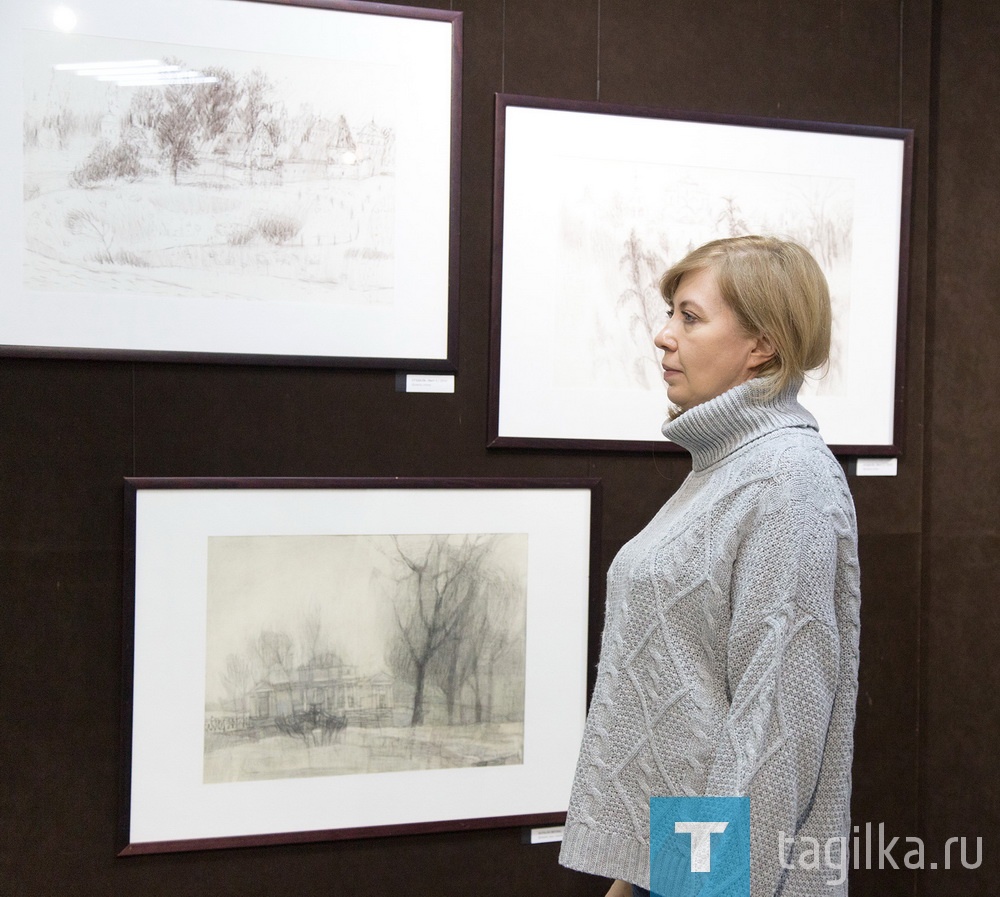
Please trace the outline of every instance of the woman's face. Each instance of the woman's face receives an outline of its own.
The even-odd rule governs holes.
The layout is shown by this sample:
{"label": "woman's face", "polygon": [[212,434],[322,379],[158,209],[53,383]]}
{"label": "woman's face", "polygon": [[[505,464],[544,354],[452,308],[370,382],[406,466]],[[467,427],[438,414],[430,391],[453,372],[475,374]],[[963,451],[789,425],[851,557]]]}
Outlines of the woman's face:
{"label": "woman's face", "polygon": [[752,377],[756,368],[774,354],[767,340],[746,333],[718,290],[713,271],[705,269],[684,274],[674,295],[673,308],[666,324],[655,338],[655,345],[663,350],[663,375],[669,400],[684,411],[718,396]]}

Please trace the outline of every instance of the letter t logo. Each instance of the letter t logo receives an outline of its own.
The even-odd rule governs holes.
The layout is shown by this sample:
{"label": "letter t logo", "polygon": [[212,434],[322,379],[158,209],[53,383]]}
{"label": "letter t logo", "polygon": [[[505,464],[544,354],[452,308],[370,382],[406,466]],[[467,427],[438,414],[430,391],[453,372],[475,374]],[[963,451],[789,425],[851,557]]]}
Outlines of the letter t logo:
{"label": "letter t logo", "polygon": [[725,821],[715,822],[711,821],[699,822],[676,821],[674,828],[675,833],[685,833],[690,834],[691,848],[691,855],[690,864],[691,872],[711,872],[711,846],[710,835],[714,833],[723,833],[729,824]]}

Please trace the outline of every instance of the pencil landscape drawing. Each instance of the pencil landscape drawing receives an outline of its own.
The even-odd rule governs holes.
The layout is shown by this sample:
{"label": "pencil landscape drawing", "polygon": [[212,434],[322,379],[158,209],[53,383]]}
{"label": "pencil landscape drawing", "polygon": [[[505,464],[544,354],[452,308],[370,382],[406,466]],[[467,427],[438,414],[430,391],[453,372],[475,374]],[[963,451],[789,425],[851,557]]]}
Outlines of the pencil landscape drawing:
{"label": "pencil landscape drawing", "polygon": [[436,535],[372,535],[209,537],[208,550],[207,633],[204,783],[515,764],[523,760],[527,535],[514,534],[440,534]]}
{"label": "pencil landscape drawing", "polygon": [[[70,60],[57,35],[41,32],[26,35],[24,136],[24,283],[26,290],[333,302],[358,305],[388,305],[393,299],[395,222],[395,117],[392,67],[77,35]],[[175,74],[156,84],[100,75],[100,66],[143,59]]]}
{"label": "pencil landscape drawing", "polygon": [[[830,283],[834,314],[833,352],[829,366],[805,388],[816,393],[837,392],[844,376],[843,345],[848,332],[851,306],[850,281],[853,235],[853,183],[849,179],[604,160],[561,158],[558,183],[553,186],[559,206],[559,235],[566,282],[575,285],[566,293],[566,320],[577,319],[592,363],[582,372],[576,364],[555,367],[570,372],[576,382],[589,375],[593,386],[661,391],[659,354],[652,341],[665,322],[665,308],[658,289],[659,279],[666,269],[694,248],[711,239],[757,233],[776,234],[799,241],[815,255]],[[593,314],[581,315],[581,302],[588,302]],[[580,344],[574,339],[568,343],[576,351]]]}

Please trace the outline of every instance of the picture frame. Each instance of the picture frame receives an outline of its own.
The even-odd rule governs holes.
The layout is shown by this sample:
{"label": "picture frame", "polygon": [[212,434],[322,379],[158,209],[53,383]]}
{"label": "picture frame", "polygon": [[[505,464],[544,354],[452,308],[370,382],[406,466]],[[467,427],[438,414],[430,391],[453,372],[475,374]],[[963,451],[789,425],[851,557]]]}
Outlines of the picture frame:
{"label": "picture frame", "polygon": [[673,112],[669,110],[498,94],[496,100],[493,281],[491,308],[489,446],[632,451],[679,450],[659,433],[669,408],[653,338],[667,318],[657,282],[665,269],[710,239],[761,232],[798,240],[813,252],[828,278],[834,312],[833,345],[829,367],[808,377],[799,398],[816,417],[825,440],[838,455],[897,455],[901,453],[913,133],[908,129]]}
{"label": "picture frame", "polygon": [[586,712],[588,615],[598,591],[600,484],[597,479],[220,479],[130,478],[125,480],[125,530],[122,805],[119,856],[563,822]]}
{"label": "picture frame", "polygon": [[137,5],[118,0],[84,0],[69,10],[11,0],[0,14],[0,73],[16,90],[0,127],[0,285],[0,355],[453,371],[457,366],[458,229],[461,122],[462,12],[347,0],[183,0]]}

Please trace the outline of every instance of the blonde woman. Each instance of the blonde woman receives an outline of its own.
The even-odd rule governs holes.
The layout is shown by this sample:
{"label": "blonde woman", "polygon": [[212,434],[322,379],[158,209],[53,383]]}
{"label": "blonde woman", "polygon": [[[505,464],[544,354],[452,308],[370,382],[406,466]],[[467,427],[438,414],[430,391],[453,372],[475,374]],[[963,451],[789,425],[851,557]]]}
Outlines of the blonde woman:
{"label": "blonde woman", "polygon": [[609,569],[606,614],[599,666],[571,798],[560,862],[569,867],[615,879],[608,897],[643,895],[649,886],[649,798],[660,796],[741,796],[750,798],[751,897],[782,895],[844,897],[848,886],[824,863],[797,862],[795,844],[847,845],[857,676],[860,596],[855,513],[843,472],[796,396],[806,373],[825,364],[830,350],[831,314],[827,284],[815,260],[802,246],[776,238],[749,236],[709,242],[672,267],[660,281],[669,321],[656,337],[671,413],[662,433],[692,453],[692,473],[646,527],[620,551]]}

